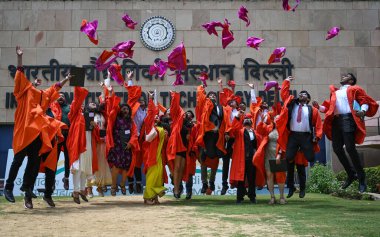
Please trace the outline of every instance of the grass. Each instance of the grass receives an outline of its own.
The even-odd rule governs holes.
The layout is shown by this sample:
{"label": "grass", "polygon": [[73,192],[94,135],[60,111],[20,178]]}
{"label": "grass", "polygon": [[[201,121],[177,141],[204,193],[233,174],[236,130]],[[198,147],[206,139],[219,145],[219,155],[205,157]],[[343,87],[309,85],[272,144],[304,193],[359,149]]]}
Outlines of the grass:
{"label": "grass", "polygon": [[[211,217],[218,220],[224,221],[237,227],[234,236],[245,236],[239,231],[247,225],[257,225],[261,224],[272,226],[286,234],[291,235],[326,236],[380,236],[379,226],[380,220],[380,201],[348,200],[322,194],[312,194],[308,193],[304,199],[299,199],[297,194],[288,200],[288,204],[268,206],[269,196],[265,195],[258,195],[258,204],[253,205],[246,199],[241,206],[235,204],[236,196],[194,196],[191,201],[184,200],[178,201],[174,201],[172,197],[168,196],[164,199],[171,200],[162,205],[165,209],[171,206],[190,206],[195,208],[195,213],[191,213],[195,218],[198,216],[207,218]],[[7,202],[2,195],[0,197],[0,216],[3,214],[2,211]],[[66,197],[60,197],[53,200],[69,200],[72,198]],[[22,197],[16,197],[16,203],[22,202]],[[189,233],[198,226],[189,226]]]}
{"label": "grass", "polygon": [[[253,205],[246,201],[241,205],[235,205],[235,196],[195,196],[192,201],[176,202],[174,205],[195,206],[198,214],[205,215],[215,214],[220,216],[220,219],[238,225],[261,223],[273,224],[282,229],[287,234],[322,236],[380,236],[379,226],[380,220],[380,202],[372,201],[368,201],[348,200],[321,194],[310,194],[308,193],[304,199],[300,199],[296,196],[289,199],[287,205],[278,205],[270,206],[266,203],[269,201],[269,196],[258,196],[258,205]],[[290,227],[285,225],[281,228],[281,223],[290,223]]]}

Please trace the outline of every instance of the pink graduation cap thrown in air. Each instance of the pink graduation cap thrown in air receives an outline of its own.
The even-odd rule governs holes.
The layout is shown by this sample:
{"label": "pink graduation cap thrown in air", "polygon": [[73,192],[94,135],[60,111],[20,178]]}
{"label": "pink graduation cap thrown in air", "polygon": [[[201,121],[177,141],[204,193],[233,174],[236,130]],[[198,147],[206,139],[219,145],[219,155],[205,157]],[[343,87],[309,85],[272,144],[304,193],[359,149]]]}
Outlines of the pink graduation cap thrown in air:
{"label": "pink graduation cap thrown in air", "polygon": [[272,88],[274,87],[278,90],[282,89],[280,88],[277,81],[267,81],[269,82],[265,82],[264,85],[265,88],[264,91],[268,91]]}
{"label": "pink graduation cap thrown in air", "polygon": [[180,71],[176,71],[175,76],[176,74],[176,78],[175,82],[173,82],[172,86],[173,84],[173,86],[182,85],[184,84],[184,80],[182,78],[181,73]]}
{"label": "pink graduation cap thrown in air", "polygon": [[246,22],[246,26],[247,28],[250,24],[250,20],[248,16],[248,10],[243,6],[242,5],[238,11],[238,17],[242,20]]}
{"label": "pink graduation cap thrown in air", "polygon": [[154,64],[150,66],[149,70],[149,74],[152,75],[159,74],[157,75],[161,78],[165,76],[168,67],[168,63],[162,60],[158,60],[157,62],[154,62]]}
{"label": "pink graduation cap thrown in air", "polygon": [[132,50],[133,45],[134,47],[135,42],[133,41],[127,41],[119,43],[112,48],[112,50],[115,54],[117,57],[122,58],[132,58],[134,50]]}
{"label": "pink graduation cap thrown in air", "polygon": [[127,27],[133,30],[135,29],[135,25],[139,24],[138,23],[132,20],[130,17],[126,12],[125,14],[122,18],[122,19],[125,23],[126,27]]}
{"label": "pink graduation cap thrown in air", "polygon": [[295,10],[298,6],[300,4],[300,0],[296,0],[296,5],[292,8],[291,6],[290,8],[289,1],[290,0],[283,0],[283,9],[286,11],[291,11],[289,10],[294,11],[295,11]]}
{"label": "pink graduation cap thrown in air", "polygon": [[256,48],[254,49],[258,50],[258,48],[260,45],[264,40],[265,39],[254,37],[249,37],[246,42],[246,45],[249,47]]}
{"label": "pink graduation cap thrown in air", "polygon": [[113,64],[108,68],[110,69],[108,69],[110,73],[112,78],[121,86],[124,84],[124,79],[122,75],[121,74],[121,66],[117,64]]}
{"label": "pink graduation cap thrown in air", "polygon": [[229,28],[230,24],[226,18],[225,21],[223,25],[222,36],[222,46],[224,50],[234,39],[233,34],[233,33]]}
{"label": "pink graduation cap thrown in air", "polygon": [[100,56],[98,58],[95,63],[95,67],[98,71],[102,71],[108,68],[112,63],[116,61],[117,57],[117,56],[114,55],[114,52],[110,51],[104,50]]}
{"label": "pink graduation cap thrown in air", "polygon": [[223,27],[223,24],[221,22],[217,21],[211,21],[213,22],[206,23],[201,26],[204,27],[207,31],[209,34],[210,35],[214,34],[214,35],[218,36],[218,34],[216,30],[216,27]]}
{"label": "pink graduation cap thrown in air", "polygon": [[268,60],[268,64],[270,64],[274,62],[280,62],[280,59],[285,55],[286,49],[285,47],[279,47],[281,48],[276,48],[273,52]]}
{"label": "pink graduation cap thrown in air", "polygon": [[208,74],[206,73],[208,72],[203,72],[205,71],[201,72],[200,77],[199,75],[198,79],[201,80],[205,88],[206,87],[207,87],[206,79],[207,81],[209,78]]}
{"label": "pink graduation cap thrown in air", "polygon": [[187,66],[186,51],[183,42],[181,42],[181,44],[172,50],[172,51],[168,56],[168,66],[172,71],[176,70],[183,71],[181,70],[186,70]]}
{"label": "pink graduation cap thrown in air", "polygon": [[338,27],[332,27],[327,33],[326,41],[327,40],[328,40],[338,35],[340,30],[340,28]]}
{"label": "pink graduation cap thrown in air", "polygon": [[91,22],[87,22],[87,20],[83,19],[81,24],[80,31],[84,33],[88,36],[89,40],[96,45],[98,44],[97,33],[96,31],[98,26],[98,20],[95,20]]}

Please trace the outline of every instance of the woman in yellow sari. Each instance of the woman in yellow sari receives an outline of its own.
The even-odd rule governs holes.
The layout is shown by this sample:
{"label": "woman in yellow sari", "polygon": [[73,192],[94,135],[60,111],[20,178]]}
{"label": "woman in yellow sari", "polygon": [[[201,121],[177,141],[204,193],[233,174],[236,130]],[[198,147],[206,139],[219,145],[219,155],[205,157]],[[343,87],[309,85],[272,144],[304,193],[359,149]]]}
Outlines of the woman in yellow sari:
{"label": "woman in yellow sari", "polygon": [[165,130],[160,126],[153,126],[153,123],[158,122],[158,116],[156,112],[158,112],[156,107],[151,99],[148,105],[148,113],[146,118],[144,122],[146,123],[146,131],[149,132],[146,136],[143,146],[147,146],[146,152],[145,156],[146,158],[144,166],[144,173],[146,173],[146,185],[143,196],[145,204],[159,204],[158,197],[162,197],[165,193],[166,189],[164,186],[164,174],[165,174],[163,158],[163,154],[165,150],[163,148],[167,135]]}

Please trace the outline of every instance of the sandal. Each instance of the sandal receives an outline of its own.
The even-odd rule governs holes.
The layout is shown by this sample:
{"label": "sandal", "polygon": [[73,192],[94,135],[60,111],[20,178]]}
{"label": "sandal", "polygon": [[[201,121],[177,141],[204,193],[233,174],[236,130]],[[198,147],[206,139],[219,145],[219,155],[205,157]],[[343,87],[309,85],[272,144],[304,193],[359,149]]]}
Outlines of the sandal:
{"label": "sandal", "polygon": [[150,199],[145,199],[144,202],[144,204],[149,205],[154,205],[155,204],[154,200]]}
{"label": "sandal", "polygon": [[158,199],[158,196],[156,196],[154,200],[154,204],[157,205],[161,204],[160,203]]}
{"label": "sandal", "polygon": [[71,196],[73,197],[73,201],[78,204],[80,204],[79,193],[80,192],[76,192],[74,191]]}
{"label": "sandal", "polygon": [[121,192],[123,195],[126,195],[126,187],[124,186],[120,186]]}
{"label": "sandal", "polygon": [[111,191],[111,196],[116,196],[117,188],[115,187],[111,187],[110,193]]}
{"label": "sandal", "polygon": [[79,196],[81,197],[83,201],[88,202],[88,199],[87,198],[84,190],[83,189],[80,193],[79,191]]}
{"label": "sandal", "polygon": [[96,189],[100,197],[104,197],[104,195],[103,188],[101,187],[97,187],[97,189]]}
{"label": "sandal", "polygon": [[87,187],[86,190],[87,195],[89,198],[93,198],[93,196],[92,187]]}
{"label": "sandal", "polygon": [[271,197],[270,201],[267,203],[270,205],[274,205],[276,202],[275,197]]}
{"label": "sandal", "polygon": [[287,202],[285,198],[280,198],[280,200],[279,204],[281,205],[285,205]]}

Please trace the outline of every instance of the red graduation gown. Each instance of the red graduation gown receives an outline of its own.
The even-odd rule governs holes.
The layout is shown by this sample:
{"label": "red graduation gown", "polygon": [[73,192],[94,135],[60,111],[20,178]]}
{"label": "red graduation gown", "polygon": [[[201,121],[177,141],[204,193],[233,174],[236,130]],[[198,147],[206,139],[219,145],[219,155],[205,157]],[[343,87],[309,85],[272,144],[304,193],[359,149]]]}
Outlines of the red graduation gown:
{"label": "red graduation gown", "polygon": [[[353,101],[356,100],[360,105],[364,104],[368,104],[369,108],[365,115],[368,117],[373,117],[377,112],[379,106],[376,101],[366,94],[366,92],[360,87],[356,85],[347,87],[347,96],[352,115],[357,126],[357,128],[355,131],[355,142],[358,144],[363,144],[366,134],[365,122],[355,115],[356,113],[353,108]],[[332,140],[332,124],[334,116],[334,112],[336,103],[336,91],[339,89],[334,87],[334,85],[330,85],[330,101],[326,101],[323,105],[327,108],[325,119],[323,125],[323,131],[326,135],[328,139]]]}

